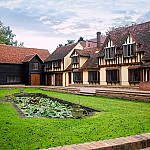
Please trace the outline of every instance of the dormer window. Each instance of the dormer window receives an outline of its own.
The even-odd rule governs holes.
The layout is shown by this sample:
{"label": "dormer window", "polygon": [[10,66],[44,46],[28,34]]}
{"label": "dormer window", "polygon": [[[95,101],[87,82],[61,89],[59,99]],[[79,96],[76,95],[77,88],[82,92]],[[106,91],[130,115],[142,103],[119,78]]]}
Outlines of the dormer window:
{"label": "dormer window", "polygon": [[124,44],[123,47],[123,51],[124,57],[128,57],[136,55],[135,54],[135,47],[136,49],[135,45],[136,47],[135,43],[131,44]]}
{"label": "dormer window", "polygon": [[115,47],[107,47],[109,48],[105,48],[105,55],[106,59],[113,59],[115,56]]}
{"label": "dormer window", "polygon": [[72,64],[77,64],[78,62],[78,58],[79,57],[75,56],[73,57],[72,58]]}
{"label": "dormer window", "polygon": [[53,64],[53,68],[61,68],[61,61],[54,61]]}
{"label": "dormer window", "polygon": [[132,36],[129,34],[125,41],[125,43],[123,45],[123,51],[124,57],[130,57],[135,55],[136,47],[136,45],[133,39],[132,40]]}

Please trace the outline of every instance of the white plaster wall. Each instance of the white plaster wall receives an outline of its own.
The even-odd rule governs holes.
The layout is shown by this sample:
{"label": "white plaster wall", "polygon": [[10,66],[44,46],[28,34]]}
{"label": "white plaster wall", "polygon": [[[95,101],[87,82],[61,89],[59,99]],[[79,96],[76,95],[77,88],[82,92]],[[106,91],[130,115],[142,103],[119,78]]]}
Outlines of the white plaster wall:
{"label": "white plaster wall", "polygon": [[52,85],[55,85],[55,75],[56,74],[52,75]]}
{"label": "white plaster wall", "polygon": [[84,63],[88,60],[88,57],[80,57],[80,61],[79,64],[80,62],[79,67],[82,67]]}
{"label": "white plaster wall", "polygon": [[88,71],[83,71],[83,84],[89,84],[88,79]]}
{"label": "white plaster wall", "polygon": [[107,85],[106,78],[106,68],[101,68],[100,71],[100,85]]}
{"label": "white plaster wall", "polygon": [[64,87],[66,84],[66,72],[64,72],[62,76],[63,80],[62,78],[63,81],[62,82]]}
{"label": "white plaster wall", "polygon": [[128,86],[129,86],[128,77],[128,66],[123,66],[121,67],[120,76],[120,81],[121,85]]}
{"label": "white plaster wall", "polygon": [[66,81],[65,86],[68,86],[69,84],[69,73],[67,72],[65,72],[66,76],[65,74],[65,79]]}
{"label": "white plaster wall", "polygon": [[74,50],[75,49],[83,49],[83,48],[79,42],[68,54],[65,58],[64,56],[64,70],[71,64],[71,60],[70,56]]}

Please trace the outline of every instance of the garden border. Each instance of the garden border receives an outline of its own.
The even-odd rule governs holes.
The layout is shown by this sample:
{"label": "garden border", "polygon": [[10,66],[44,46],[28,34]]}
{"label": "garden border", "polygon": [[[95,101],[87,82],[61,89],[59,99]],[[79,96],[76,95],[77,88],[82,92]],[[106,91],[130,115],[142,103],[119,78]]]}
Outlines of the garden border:
{"label": "garden border", "polygon": [[62,146],[55,147],[46,149],[40,149],[43,150],[139,150],[141,149],[150,147],[150,133],[146,133],[144,134],[140,134],[140,135],[124,137],[118,138],[107,140],[92,142],[77,144]]}

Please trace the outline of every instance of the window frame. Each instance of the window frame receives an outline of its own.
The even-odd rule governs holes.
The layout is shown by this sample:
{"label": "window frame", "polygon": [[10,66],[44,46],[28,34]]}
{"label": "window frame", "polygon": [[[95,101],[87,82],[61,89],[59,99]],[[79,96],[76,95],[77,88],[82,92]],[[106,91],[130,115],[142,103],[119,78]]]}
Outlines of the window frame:
{"label": "window frame", "polygon": [[73,56],[71,60],[72,62],[72,64],[78,64],[79,62],[78,56]]}
{"label": "window frame", "polygon": [[98,72],[96,71],[88,71],[88,81],[89,83],[92,82],[90,83],[97,82],[98,82]]}
{"label": "window frame", "polygon": [[73,72],[73,82],[76,83],[82,83],[83,81],[83,72]]}
{"label": "window frame", "polygon": [[56,68],[61,68],[61,61],[57,60],[53,61],[53,66],[54,70]]}
{"label": "window frame", "polygon": [[45,64],[45,68],[48,69],[52,69],[52,62],[46,62]]}
{"label": "window frame", "polygon": [[[136,43],[126,43],[128,44],[123,44],[123,56],[126,57],[130,57],[135,56],[136,47]],[[125,48],[126,46],[126,50]]]}
{"label": "window frame", "polygon": [[140,81],[140,71],[137,67],[137,69],[128,69],[128,82],[133,83],[139,83]]}
{"label": "window frame", "polygon": [[39,70],[39,63],[37,62],[33,62],[32,65],[32,70]]}
{"label": "window frame", "polygon": [[7,76],[6,78],[6,82],[9,83],[20,83],[21,81],[21,77],[19,76]]}
{"label": "window frame", "polygon": [[116,70],[106,70],[106,82],[109,83],[115,83],[120,82],[119,75],[119,69],[114,69]]}
{"label": "window frame", "polygon": [[110,46],[112,47],[105,47],[105,59],[114,59],[115,57],[115,46]]}

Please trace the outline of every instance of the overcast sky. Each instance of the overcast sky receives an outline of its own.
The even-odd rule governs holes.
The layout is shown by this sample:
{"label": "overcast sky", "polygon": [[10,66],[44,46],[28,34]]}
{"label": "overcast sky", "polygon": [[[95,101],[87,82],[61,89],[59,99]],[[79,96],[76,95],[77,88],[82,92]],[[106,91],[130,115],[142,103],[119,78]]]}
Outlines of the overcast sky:
{"label": "overcast sky", "polygon": [[17,35],[16,38],[19,42],[25,42],[24,47],[31,47],[48,49],[52,53],[60,43],[64,44],[67,43],[67,39],[71,39],[76,40],[81,36],[85,39],[96,38],[96,31],[101,31],[103,34],[112,27],[124,26],[125,25],[130,25],[135,22],[140,23],[150,21],[150,0],[0,0],[0,19],[4,24],[6,26],[10,26],[14,33]]}

